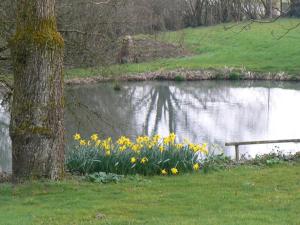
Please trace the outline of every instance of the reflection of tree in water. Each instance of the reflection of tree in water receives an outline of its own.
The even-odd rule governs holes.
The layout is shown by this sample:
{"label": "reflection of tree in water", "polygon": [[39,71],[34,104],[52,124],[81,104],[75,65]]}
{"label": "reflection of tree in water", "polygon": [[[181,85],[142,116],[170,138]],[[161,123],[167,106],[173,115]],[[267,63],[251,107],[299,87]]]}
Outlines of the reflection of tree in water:
{"label": "reflection of tree in water", "polygon": [[[212,137],[223,136],[226,138],[226,132],[234,132],[234,134],[247,135],[253,131],[259,132],[265,128],[266,104],[265,100],[267,93],[264,89],[256,90],[257,99],[251,102],[252,95],[241,97],[244,92],[251,93],[248,89],[240,89],[238,85],[232,88],[232,83],[208,81],[210,82],[187,82],[183,83],[165,82],[128,83],[124,85],[121,92],[114,91],[111,84],[103,84],[84,87],[72,88],[67,93],[68,99],[75,98],[80,102],[84,104],[87,108],[82,107],[78,108],[73,104],[74,115],[72,117],[69,109],[66,118],[66,126],[73,132],[79,131],[88,134],[98,130],[102,131],[103,135],[116,137],[122,135],[136,136],[143,133],[149,135],[157,133],[163,129],[166,132],[176,132],[182,137],[188,137],[192,140],[204,139],[210,141]],[[81,121],[75,125],[74,121]],[[252,122],[255,117],[256,123]],[[248,96],[249,102],[246,101]]]}
{"label": "reflection of tree in water", "polygon": [[[9,114],[7,110],[3,107],[0,104],[0,172],[3,171],[7,172],[11,171],[11,144],[9,136]],[[0,98],[1,100],[1,95]]]}
{"label": "reflection of tree in water", "polygon": [[99,132],[105,136],[120,136],[124,130],[131,129],[131,121],[135,118],[132,118],[133,114],[133,108],[130,104],[134,101],[132,99],[135,92],[135,88],[120,92],[115,92],[112,87],[103,84],[95,86],[78,87],[67,91],[66,96],[69,105],[66,111],[65,122],[67,128],[73,133],[79,131],[86,134],[90,134],[92,132]]}
{"label": "reflection of tree in water", "polygon": [[[144,133],[149,134],[157,133],[159,127],[163,126],[168,128],[168,132],[175,132],[186,136],[193,140],[199,140],[200,135],[204,139],[209,141],[214,136],[211,129],[215,129],[216,133],[225,133],[230,129],[235,130],[235,134],[240,134],[249,133],[253,131],[258,132],[266,127],[266,114],[265,90],[258,90],[259,99],[254,102],[247,104],[243,101],[239,102],[239,96],[233,96],[241,92],[238,88],[232,89],[228,84],[222,85],[211,82],[203,82],[196,85],[189,83],[182,84],[166,83],[168,84],[152,85],[149,89],[147,94],[139,98],[150,99],[150,101],[145,101],[144,107],[146,110]],[[232,125],[229,125],[228,119],[231,120]],[[237,112],[231,116],[233,110]],[[255,117],[255,124],[252,122]]]}

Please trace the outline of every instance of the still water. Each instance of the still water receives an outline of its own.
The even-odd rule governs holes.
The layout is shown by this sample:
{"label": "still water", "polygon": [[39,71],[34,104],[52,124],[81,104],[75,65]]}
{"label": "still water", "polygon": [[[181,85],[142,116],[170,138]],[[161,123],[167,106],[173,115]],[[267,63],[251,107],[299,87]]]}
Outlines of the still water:
{"label": "still water", "polygon": [[[142,134],[149,135],[157,134],[166,135],[172,132],[176,133],[179,141],[187,138],[194,142],[201,143],[206,142],[211,144],[215,143],[221,146],[226,154],[233,157],[234,151],[232,147],[225,148],[223,143],[234,141],[244,141],[276,139],[285,139],[300,138],[300,83],[280,82],[244,81],[240,82],[226,81],[200,81],[198,82],[136,82],[122,83],[122,91],[114,91],[112,83],[106,83],[68,87],[66,91],[66,109],[65,122],[67,143],[71,142],[72,133],[78,132],[87,137],[92,133],[97,132],[103,137],[111,136],[115,139],[123,134],[132,138]],[[8,132],[9,116],[3,106],[0,110],[0,170],[9,171],[11,167],[11,161],[10,142]],[[241,147],[241,154],[248,156],[253,156],[277,149],[276,145],[258,145]],[[300,146],[296,144],[279,144],[280,151],[295,152],[300,150]]]}

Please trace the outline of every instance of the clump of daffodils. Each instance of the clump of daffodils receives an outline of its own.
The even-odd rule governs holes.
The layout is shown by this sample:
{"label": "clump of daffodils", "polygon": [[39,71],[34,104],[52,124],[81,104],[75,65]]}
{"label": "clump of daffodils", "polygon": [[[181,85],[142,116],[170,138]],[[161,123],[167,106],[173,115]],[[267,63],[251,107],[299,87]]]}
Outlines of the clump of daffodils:
{"label": "clump of daffodils", "polygon": [[133,174],[154,175],[159,174],[164,176],[171,175],[176,175],[187,172],[196,172],[201,169],[201,165],[199,161],[199,154],[208,154],[207,144],[194,144],[187,140],[182,143],[176,143],[176,135],[172,133],[164,138],[159,135],[151,136],[140,136],[133,140],[127,137],[122,136],[113,143],[112,138],[100,139],[98,134],[93,134],[87,139],[83,138],[79,133],[73,135],[74,143],[67,156],[66,166],[72,172],[85,174],[87,173],[102,172],[122,174]]}

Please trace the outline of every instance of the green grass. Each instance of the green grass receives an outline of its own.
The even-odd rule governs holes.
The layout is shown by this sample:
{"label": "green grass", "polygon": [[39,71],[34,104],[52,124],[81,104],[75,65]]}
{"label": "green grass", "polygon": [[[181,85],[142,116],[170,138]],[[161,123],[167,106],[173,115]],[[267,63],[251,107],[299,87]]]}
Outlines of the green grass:
{"label": "green grass", "polygon": [[[125,224],[174,225],[208,225],[212,224],[233,225],[262,225],[266,224],[279,225],[293,225],[300,224],[299,210],[300,206],[300,165],[283,165],[265,168],[259,168],[241,167],[225,171],[206,174],[190,174],[174,177],[156,177],[137,179],[127,179],[118,184],[101,185],[71,180],[60,182],[31,183],[15,187],[8,184],[0,184],[0,224],[7,225],[15,224],[19,225],[34,224]],[[97,215],[104,215],[105,219],[97,219]]]}
{"label": "green grass", "polygon": [[115,75],[162,70],[171,70],[181,68],[189,69],[210,68],[222,68],[226,67],[245,68],[248,70],[262,72],[277,72],[284,71],[293,74],[299,74],[300,70],[300,27],[291,30],[290,32],[279,39],[288,29],[293,27],[300,22],[300,19],[282,19],[276,22],[263,24],[259,23],[255,23],[248,27],[248,29],[243,29],[245,22],[230,29],[225,30],[224,27],[229,27],[234,24],[226,24],[208,27],[193,28],[185,29],[180,31],[163,33],[158,36],[159,39],[168,42],[178,44],[179,40],[183,38],[185,47],[194,53],[194,56],[168,59],[162,59],[151,62],[144,63],[112,66],[104,69],[73,69],[67,71],[67,78],[78,77],[83,77],[99,75]]}

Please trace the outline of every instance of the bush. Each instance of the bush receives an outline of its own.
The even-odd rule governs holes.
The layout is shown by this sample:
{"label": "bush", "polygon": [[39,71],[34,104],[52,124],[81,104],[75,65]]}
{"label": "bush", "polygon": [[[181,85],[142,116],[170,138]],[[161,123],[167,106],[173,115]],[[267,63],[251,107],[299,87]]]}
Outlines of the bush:
{"label": "bush", "polygon": [[185,77],[181,75],[176,75],[174,78],[174,79],[176,82],[180,82],[185,81]]}
{"label": "bush", "polygon": [[229,74],[229,80],[238,80],[242,77],[241,76],[239,73],[233,72]]}
{"label": "bush", "polygon": [[121,91],[121,85],[119,83],[115,83],[113,87],[114,90],[117,91]]}
{"label": "bush", "polygon": [[270,166],[287,162],[297,161],[297,152],[295,155],[289,154],[285,154],[277,148],[277,150],[273,150],[273,151],[267,154],[259,155],[257,155],[252,159],[245,162],[248,164],[261,166],[265,165]]}
{"label": "bush", "polygon": [[207,146],[206,144],[200,145],[194,144],[187,141],[183,143],[175,143],[176,135],[172,133],[168,137],[162,138],[158,135],[152,136],[154,137],[143,136],[138,137],[134,142],[128,138],[123,136],[113,143],[111,138],[100,140],[97,134],[93,134],[89,140],[82,139],[79,134],[74,135],[75,143],[69,151],[66,158],[66,166],[69,171],[73,173],[86,174],[97,173],[102,172],[126,175],[131,174],[154,175],[160,174],[163,175],[177,175],[175,174],[201,170],[200,169],[200,164],[199,157],[201,153],[206,154],[208,153]]}

